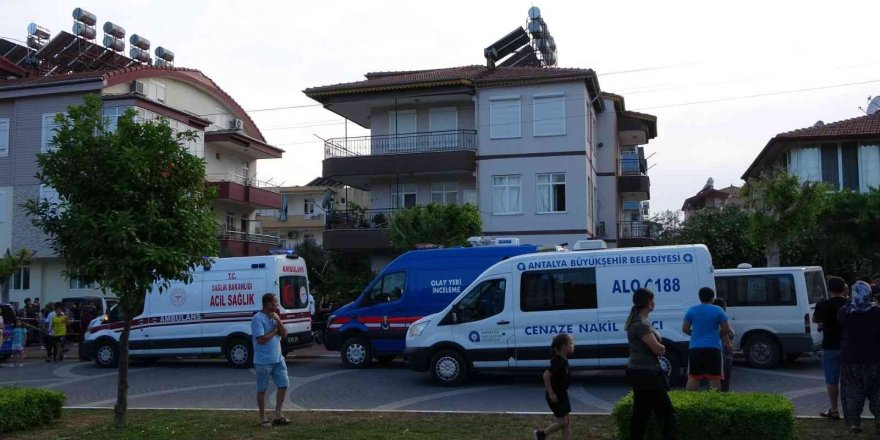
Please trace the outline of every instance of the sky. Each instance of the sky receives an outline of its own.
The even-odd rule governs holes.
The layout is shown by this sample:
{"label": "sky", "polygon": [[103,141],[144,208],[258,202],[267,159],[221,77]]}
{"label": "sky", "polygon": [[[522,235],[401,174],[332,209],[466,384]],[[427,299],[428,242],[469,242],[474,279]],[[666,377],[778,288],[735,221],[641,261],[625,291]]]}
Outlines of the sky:
{"label": "sky", "polygon": [[[869,95],[880,95],[880,52],[876,47],[880,1],[618,1],[543,0],[539,1],[336,1],[126,0],[96,1],[0,0],[0,36],[24,40],[28,23],[35,22],[55,32],[72,28],[71,10],[79,6],[97,15],[99,23],[110,20],[176,53],[176,66],[201,69],[249,111],[269,143],[286,150],[283,159],[258,161],[258,178],[287,186],[304,184],[321,175],[323,144],[318,138],[341,137],[346,130],[342,119],[319,106],[266,111],[273,108],[315,104],[301,92],[308,87],[361,80],[366,72],[438,68],[485,63],[481,50],[518,26],[525,26],[529,7],[538,5],[557,43],[560,67],[592,68],[597,72],[601,90],[624,95],[627,108],[658,116],[658,137],[647,143],[651,183],[651,211],[676,210],[712,177],[717,188],[742,184],[740,176],[771,137],[779,132],[861,116]],[[349,136],[368,133],[349,123]]]}

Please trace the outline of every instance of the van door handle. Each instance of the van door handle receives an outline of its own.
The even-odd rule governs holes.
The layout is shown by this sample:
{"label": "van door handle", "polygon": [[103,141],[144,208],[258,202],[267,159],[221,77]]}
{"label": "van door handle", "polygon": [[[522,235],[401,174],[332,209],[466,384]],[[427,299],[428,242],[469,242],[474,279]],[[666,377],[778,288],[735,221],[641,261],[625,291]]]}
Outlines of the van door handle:
{"label": "van door handle", "polygon": [[510,322],[506,320],[502,320],[504,321],[499,321],[498,320],[497,325],[506,325],[510,324]]}

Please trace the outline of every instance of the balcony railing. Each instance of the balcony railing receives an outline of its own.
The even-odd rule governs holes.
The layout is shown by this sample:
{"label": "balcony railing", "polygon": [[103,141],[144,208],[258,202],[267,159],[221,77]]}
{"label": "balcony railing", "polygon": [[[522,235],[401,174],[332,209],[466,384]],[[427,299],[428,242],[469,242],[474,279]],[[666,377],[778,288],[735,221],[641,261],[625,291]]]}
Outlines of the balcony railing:
{"label": "balcony railing", "polygon": [[276,246],[280,244],[278,236],[262,234],[253,234],[240,231],[226,230],[218,231],[218,239],[222,240],[241,241],[246,242],[267,244]]}
{"label": "balcony railing", "polygon": [[387,208],[385,209],[347,210],[332,210],[327,213],[326,229],[382,229],[387,228],[394,213],[399,208]]}
{"label": "balcony railing", "polygon": [[620,222],[620,226],[619,230],[620,238],[635,238],[654,239],[659,232],[660,228],[655,223],[644,221],[626,221]]}
{"label": "balcony railing", "polygon": [[336,138],[325,140],[325,159],[341,157],[372,156],[451,151],[476,151],[478,146],[477,130],[453,130],[405,134]]}
{"label": "balcony railing", "polygon": [[632,154],[634,155],[623,155],[619,158],[620,174],[622,176],[647,176],[647,162],[645,159],[641,159],[638,155]]}
{"label": "balcony railing", "polygon": [[272,184],[268,182],[233,173],[213,173],[206,175],[206,181],[211,182],[227,182],[236,183],[244,186],[257,188],[277,193],[280,193],[280,187]]}

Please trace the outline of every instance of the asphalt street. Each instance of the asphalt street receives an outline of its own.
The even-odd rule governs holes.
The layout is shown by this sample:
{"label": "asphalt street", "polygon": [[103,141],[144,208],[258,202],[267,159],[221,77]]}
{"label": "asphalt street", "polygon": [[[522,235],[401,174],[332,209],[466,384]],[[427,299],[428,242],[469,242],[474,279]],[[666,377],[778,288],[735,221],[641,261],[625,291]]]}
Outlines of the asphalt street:
{"label": "asphalt street", "polygon": [[[291,384],[285,406],[292,409],[422,410],[439,411],[547,412],[539,373],[480,373],[458,388],[444,388],[432,384],[427,375],[409,370],[399,361],[386,366],[376,364],[365,370],[346,370],[336,355],[318,347],[289,356],[288,365]],[[175,359],[146,364],[133,363],[130,372],[129,406],[133,408],[254,408],[255,381],[253,370],[231,368],[221,359]],[[0,370],[0,386],[39,387],[64,391],[69,407],[112,407],[115,401],[117,375],[115,370],[98,368],[91,362],[44,363],[40,358],[25,359],[24,368],[12,367],[6,362]],[[828,406],[819,358],[805,357],[777,370],[755,370],[740,364],[734,367],[732,387],[734,391],[781,392],[793,402],[799,415],[816,415]],[[583,413],[608,413],[615,401],[629,391],[622,372],[616,371],[576,372],[570,391],[573,411]]]}

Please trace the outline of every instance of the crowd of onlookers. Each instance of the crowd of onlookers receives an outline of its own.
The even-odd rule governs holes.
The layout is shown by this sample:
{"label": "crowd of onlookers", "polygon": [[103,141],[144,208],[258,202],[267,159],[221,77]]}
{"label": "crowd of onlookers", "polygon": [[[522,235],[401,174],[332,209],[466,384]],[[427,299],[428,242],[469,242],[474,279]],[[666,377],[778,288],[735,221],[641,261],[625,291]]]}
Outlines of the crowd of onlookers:
{"label": "crowd of onlookers", "polygon": [[32,299],[26,298],[22,305],[14,301],[11,305],[15,318],[12,324],[12,364],[21,367],[25,356],[23,348],[35,341],[41,341],[46,354],[45,362],[62,362],[67,351],[68,341],[83,341],[88,323],[98,316],[99,310],[93,303],[87,302],[81,305],[74,303],[51,302],[42,307],[38,298]]}

